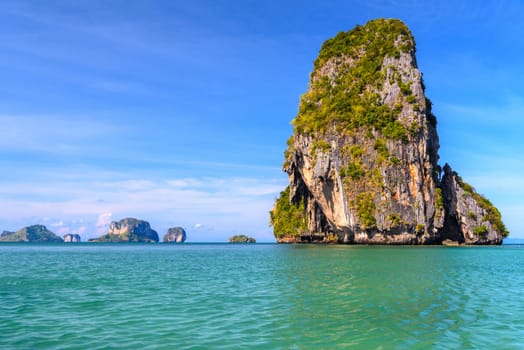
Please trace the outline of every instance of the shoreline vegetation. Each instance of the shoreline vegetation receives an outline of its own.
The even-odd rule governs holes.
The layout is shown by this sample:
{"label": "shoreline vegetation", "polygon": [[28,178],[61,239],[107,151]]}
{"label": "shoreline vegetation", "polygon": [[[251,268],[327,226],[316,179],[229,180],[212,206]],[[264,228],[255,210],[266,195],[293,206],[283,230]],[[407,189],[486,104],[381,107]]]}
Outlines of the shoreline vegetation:
{"label": "shoreline vegetation", "polygon": [[228,243],[243,244],[249,244],[256,243],[256,240],[253,238],[242,234],[240,235],[235,235],[231,237],[228,239]]}

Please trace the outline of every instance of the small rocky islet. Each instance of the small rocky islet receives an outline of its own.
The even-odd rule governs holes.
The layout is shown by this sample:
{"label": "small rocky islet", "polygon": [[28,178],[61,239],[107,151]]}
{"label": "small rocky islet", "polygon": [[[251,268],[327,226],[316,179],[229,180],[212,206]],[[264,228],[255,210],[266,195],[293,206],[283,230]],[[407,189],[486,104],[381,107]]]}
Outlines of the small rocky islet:
{"label": "small rocky islet", "polygon": [[185,242],[187,235],[186,236],[186,231],[181,227],[175,227],[173,228],[169,228],[167,232],[164,236],[163,238],[163,242],[168,243],[181,243]]}
{"label": "small rocky islet", "polygon": [[78,234],[67,234],[63,236],[63,241],[67,243],[80,243],[81,241],[81,236]]}
{"label": "small rocky islet", "polygon": [[235,235],[229,238],[228,241],[230,243],[256,243],[256,239],[253,238],[242,234],[238,235]]}
{"label": "small rocky islet", "polygon": [[281,193],[270,213],[270,220],[277,243],[404,244],[486,245],[500,244],[509,233],[496,206],[467,183],[447,164],[439,165],[439,140],[436,127],[438,121],[432,111],[432,102],[426,97],[422,74],[417,67],[414,38],[407,26],[398,19],[376,19],[335,36],[324,43],[315,62],[307,91],[300,99],[299,110],[292,122],[294,130],[288,142],[283,169],[289,176],[289,184]]}

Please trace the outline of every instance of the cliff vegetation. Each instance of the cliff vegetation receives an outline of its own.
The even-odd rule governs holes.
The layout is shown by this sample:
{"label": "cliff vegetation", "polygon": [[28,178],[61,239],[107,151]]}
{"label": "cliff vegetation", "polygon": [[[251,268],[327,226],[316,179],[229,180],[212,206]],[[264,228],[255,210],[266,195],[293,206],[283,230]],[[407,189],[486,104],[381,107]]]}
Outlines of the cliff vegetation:
{"label": "cliff vegetation", "polygon": [[57,236],[56,234],[49,230],[43,225],[30,225],[32,226],[25,227],[15,232],[4,231],[0,236],[0,242],[61,242],[63,241],[61,237]]}
{"label": "cliff vegetation", "polygon": [[229,243],[256,243],[256,241],[254,238],[244,235],[235,235],[231,237],[228,240]]}
{"label": "cliff vegetation", "polygon": [[402,21],[395,19],[377,19],[338,34],[324,43],[315,62],[306,94],[301,96],[297,115],[292,121],[295,130],[287,143],[283,168],[289,176],[289,186],[281,192],[269,216],[278,242],[303,242],[389,244],[438,244],[445,240],[469,244],[500,244],[508,232],[502,221],[500,213],[491,202],[479,194],[447,165],[443,168],[438,164],[439,141],[436,129],[437,120],[432,111],[432,103],[425,95],[425,86],[415,58],[416,45],[412,33]]}
{"label": "cliff vegetation", "polygon": [[117,243],[122,242],[136,242],[153,243],[159,241],[158,233],[150,227],[150,224],[146,221],[133,218],[126,218],[117,222],[115,221],[110,223],[108,233],[97,238],[88,240],[91,242],[113,242]]}

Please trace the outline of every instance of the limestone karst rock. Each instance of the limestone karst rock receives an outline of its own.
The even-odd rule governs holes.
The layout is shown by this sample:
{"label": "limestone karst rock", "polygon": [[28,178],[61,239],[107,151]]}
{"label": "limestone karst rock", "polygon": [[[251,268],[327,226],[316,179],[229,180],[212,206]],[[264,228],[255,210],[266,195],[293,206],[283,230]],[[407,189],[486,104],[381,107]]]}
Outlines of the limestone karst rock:
{"label": "limestone karst rock", "polygon": [[108,233],[96,239],[90,239],[91,242],[145,242],[150,243],[159,241],[158,233],[150,227],[150,224],[146,221],[133,218],[126,218],[116,222],[114,221],[110,223]]}
{"label": "limestone karst rock", "polygon": [[184,243],[186,239],[186,234],[185,230],[181,227],[172,227],[174,228],[169,228],[167,232],[164,236],[163,238],[163,242],[170,243]]}
{"label": "limestone karst rock", "polygon": [[81,238],[80,235],[76,234],[67,234],[63,236],[63,241],[66,243],[77,243],[81,242]]}
{"label": "limestone karst rock", "polygon": [[289,176],[289,186],[282,192],[270,214],[275,236],[278,242],[325,242],[380,244],[439,244],[446,239],[467,244],[499,244],[508,233],[496,208],[446,166],[442,176],[442,168],[438,164],[439,141],[431,101],[425,96],[422,75],[417,68],[414,37],[404,23],[394,19],[377,19],[338,35],[324,43],[315,62],[308,89],[301,98],[298,114],[293,120],[294,132],[289,140],[285,156],[284,170]]}
{"label": "limestone karst rock", "polygon": [[461,177],[447,164],[444,167],[444,174],[441,181],[441,185],[444,205],[446,215],[443,232],[444,238],[460,243],[471,244],[501,244],[503,238],[507,231],[501,219],[500,212],[493,206],[491,202],[476,192],[474,188],[463,181]]}

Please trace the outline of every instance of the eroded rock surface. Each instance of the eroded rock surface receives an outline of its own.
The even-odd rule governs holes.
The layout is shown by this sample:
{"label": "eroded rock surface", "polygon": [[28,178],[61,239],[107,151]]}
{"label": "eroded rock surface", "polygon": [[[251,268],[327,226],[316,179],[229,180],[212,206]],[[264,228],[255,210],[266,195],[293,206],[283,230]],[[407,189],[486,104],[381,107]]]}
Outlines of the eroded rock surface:
{"label": "eroded rock surface", "polygon": [[169,243],[184,243],[186,239],[186,234],[185,230],[181,227],[175,227],[173,228],[169,228],[167,232],[163,237],[163,241]]}
{"label": "eroded rock surface", "polygon": [[69,243],[77,243],[81,242],[81,238],[80,235],[76,234],[67,234],[63,236],[63,238],[64,242]]}
{"label": "eroded rock surface", "polygon": [[133,218],[126,218],[116,222],[114,221],[110,223],[108,233],[98,238],[89,240],[93,242],[145,242],[150,243],[159,241],[158,233],[150,227],[150,224],[146,221]]}
{"label": "eroded rock surface", "polygon": [[408,28],[399,20],[378,19],[345,33],[341,33],[324,43],[315,64],[307,91],[301,98],[299,112],[293,121],[294,132],[289,141],[285,156],[284,170],[289,176],[289,186],[282,193],[270,214],[275,236],[279,242],[306,242],[382,244],[440,244],[445,239],[468,244],[499,244],[508,233],[501,220],[498,210],[446,166],[442,176],[442,168],[438,164],[439,141],[436,129],[436,118],[431,111],[432,105],[425,95],[422,74],[417,68],[414,39]]}

